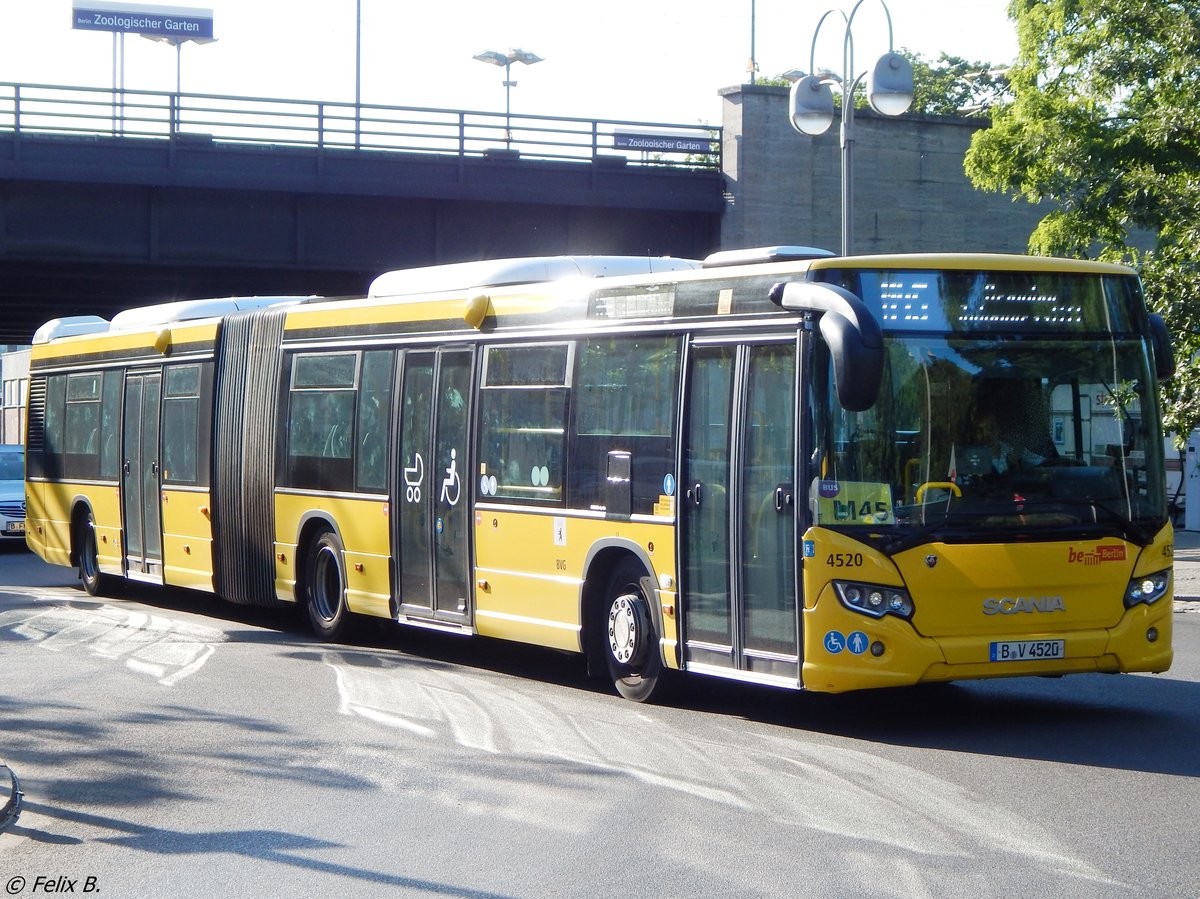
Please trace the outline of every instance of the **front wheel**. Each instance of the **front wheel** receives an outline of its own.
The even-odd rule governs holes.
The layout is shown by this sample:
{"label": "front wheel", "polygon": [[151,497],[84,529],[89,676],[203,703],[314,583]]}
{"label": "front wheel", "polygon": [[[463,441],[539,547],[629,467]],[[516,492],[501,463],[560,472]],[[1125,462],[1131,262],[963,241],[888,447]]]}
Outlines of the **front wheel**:
{"label": "front wheel", "polygon": [[349,616],[345,598],[346,584],[342,546],[336,534],[330,531],[323,531],[312,541],[306,560],[304,578],[305,607],[310,624],[317,636],[327,641],[333,641],[344,632]]}
{"label": "front wheel", "polygon": [[650,611],[650,603],[641,586],[644,571],[638,563],[628,560],[619,564],[610,581],[603,610],[603,634],[604,654],[610,676],[619,694],[628,700],[646,702],[661,695],[666,676],[660,657],[659,640]]}

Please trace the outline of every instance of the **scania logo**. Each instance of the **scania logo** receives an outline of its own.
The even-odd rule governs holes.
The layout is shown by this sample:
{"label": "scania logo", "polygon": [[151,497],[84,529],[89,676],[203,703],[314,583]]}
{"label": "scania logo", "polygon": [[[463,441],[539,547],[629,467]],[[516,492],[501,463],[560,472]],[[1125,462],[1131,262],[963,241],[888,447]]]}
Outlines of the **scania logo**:
{"label": "scania logo", "polygon": [[983,614],[988,615],[1003,614],[1007,615],[1021,613],[1066,611],[1063,596],[1044,596],[1042,597],[1016,597],[988,598],[983,601]]}

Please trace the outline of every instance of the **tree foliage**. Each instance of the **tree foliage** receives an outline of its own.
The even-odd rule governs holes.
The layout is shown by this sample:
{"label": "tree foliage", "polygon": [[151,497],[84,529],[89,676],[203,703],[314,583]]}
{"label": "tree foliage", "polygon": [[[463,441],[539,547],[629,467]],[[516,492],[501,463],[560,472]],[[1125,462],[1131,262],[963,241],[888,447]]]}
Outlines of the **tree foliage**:
{"label": "tree foliage", "polygon": [[931,62],[905,48],[901,52],[913,66],[915,91],[913,104],[910,111],[925,114],[955,116],[987,114],[991,108],[1008,96],[1008,79],[1006,70],[994,68],[990,62],[971,61],[942,52],[936,61]]}
{"label": "tree foliage", "polygon": [[1196,279],[1200,250],[1200,0],[1011,0],[1010,13],[1018,28],[1019,56],[1009,73],[1011,97],[992,109],[992,128],[975,133],[966,161],[966,173],[978,187],[1053,205],[1029,238],[1033,253],[1105,258],[1140,265],[1150,306],[1164,316],[1175,341],[1179,375],[1162,391],[1168,426],[1184,436],[1200,423],[1200,364],[1192,361],[1200,347],[1200,284]]}

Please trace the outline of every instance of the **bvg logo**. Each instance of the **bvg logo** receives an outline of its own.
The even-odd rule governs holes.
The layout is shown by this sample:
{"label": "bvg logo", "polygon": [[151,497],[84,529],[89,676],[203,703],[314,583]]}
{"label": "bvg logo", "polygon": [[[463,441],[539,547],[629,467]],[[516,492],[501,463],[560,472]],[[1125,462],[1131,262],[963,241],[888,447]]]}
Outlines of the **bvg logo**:
{"label": "bvg logo", "polygon": [[1095,566],[1106,562],[1121,561],[1126,560],[1126,549],[1124,545],[1103,545],[1091,550],[1077,550],[1073,547],[1068,547],[1068,563],[1073,564],[1079,563],[1088,566]]}

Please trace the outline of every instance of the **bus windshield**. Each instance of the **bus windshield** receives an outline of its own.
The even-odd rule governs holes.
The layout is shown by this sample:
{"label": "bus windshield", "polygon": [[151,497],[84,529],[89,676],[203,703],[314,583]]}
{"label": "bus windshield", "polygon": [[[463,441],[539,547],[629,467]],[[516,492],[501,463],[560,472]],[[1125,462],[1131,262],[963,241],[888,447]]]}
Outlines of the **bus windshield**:
{"label": "bus windshield", "polygon": [[1114,534],[1144,544],[1166,520],[1163,450],[1154,422],[1157,409],[1148,346],[1135,335],[1035,334],[998,336],[981,332],[933,335],[893,330],[887,337],[882,385],[878,401],[867,412],[848,412],[838,404],[827,354],[820,350],[814,372],[814,446],[810,484],[810,508],[815,523],[915,543],[927,539],[952,540],[1016,534]]}

